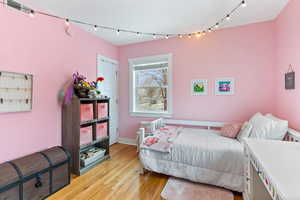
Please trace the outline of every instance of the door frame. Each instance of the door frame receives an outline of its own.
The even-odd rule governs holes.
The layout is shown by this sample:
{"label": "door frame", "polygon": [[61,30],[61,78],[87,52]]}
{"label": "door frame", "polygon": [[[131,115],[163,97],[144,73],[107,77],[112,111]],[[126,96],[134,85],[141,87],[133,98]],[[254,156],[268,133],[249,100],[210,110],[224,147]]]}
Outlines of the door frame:
{"label": "door frame", "polygon": [[[116,123],[117,123],[116,128],[116,139],[115,143],[119,142],[118,141],[119,137],[119,104],[119,63],[118,61],[107,57],[100,54],[97,54],[96,59],[96,76],[98,76],[99,71],[98,66],[99,68],[99,61],[103,60],[107,62],[109,62],[115,65],[116,81],[116,101],[117,109],[116,107],[117,112],[117,116]],[[110,145],[114,144],[114,143],[110,144]]]}

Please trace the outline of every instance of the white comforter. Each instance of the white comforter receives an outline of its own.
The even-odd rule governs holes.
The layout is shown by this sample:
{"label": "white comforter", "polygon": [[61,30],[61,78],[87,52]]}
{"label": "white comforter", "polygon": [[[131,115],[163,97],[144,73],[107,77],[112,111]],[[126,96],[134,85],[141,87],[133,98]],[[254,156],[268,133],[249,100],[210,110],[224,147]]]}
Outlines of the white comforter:
{"label": "white comforter", "polygon": [[239,141],[220,136],[218,131],[201,129],[184,128],[180,135],[175,140],[170,153],[164,153],[143,149],[140,152],[140,159],[145,168],[149,170],[177,177],[188,179],[192,181],[214,185],[240,192],[243,192],[243,175],[244,163],[243,146]]}

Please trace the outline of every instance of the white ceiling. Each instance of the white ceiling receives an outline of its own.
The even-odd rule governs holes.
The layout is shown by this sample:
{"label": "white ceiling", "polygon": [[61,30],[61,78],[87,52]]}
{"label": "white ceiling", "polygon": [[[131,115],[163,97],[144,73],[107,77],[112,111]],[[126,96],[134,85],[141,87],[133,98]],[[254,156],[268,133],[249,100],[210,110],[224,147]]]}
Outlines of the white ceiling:
{"label": "white ceiling", "polygon": [[[231,10],[241,2],[241,0],[27,0],[34,5],[50,13],[63,17],[76,19],[98,25],[111,26],[122,29],[128,29],[143,32],[170,33],[185,33],[201,31],[216,23],[219,19],[223,17]],[[247,4],[247,8],[241,8],[237,11],[229,22],[225,22],[220,28],[237,26],[247,24],[271,20],[275,18],[290,0],[246,0]],[[117,45],[123,45],[145,41],[154,39],[149,36],[138,36],[135,34],[122,33],[118,35],[114,32],[100,29],[95,34],[107,41]],[[94,32],[91,27],[82,26],[86,31]]]}

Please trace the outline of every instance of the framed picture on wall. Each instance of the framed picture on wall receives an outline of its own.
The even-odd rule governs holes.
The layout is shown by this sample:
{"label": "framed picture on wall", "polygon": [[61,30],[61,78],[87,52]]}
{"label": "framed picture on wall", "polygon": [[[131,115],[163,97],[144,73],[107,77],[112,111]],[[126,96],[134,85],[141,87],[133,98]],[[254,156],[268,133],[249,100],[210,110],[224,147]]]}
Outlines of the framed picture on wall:
{"label": "framed picture on wall", "polygon": [[191,83],[191,89],[192,95],[208,95],[208,80],[202,79],[198,79],[200,80],[192,80]]}
{"label": "framed picture on wall", "polygon": [[215,82],[215,95],[234,95],[235,93],[235,80],[232,78],[217,78]]}

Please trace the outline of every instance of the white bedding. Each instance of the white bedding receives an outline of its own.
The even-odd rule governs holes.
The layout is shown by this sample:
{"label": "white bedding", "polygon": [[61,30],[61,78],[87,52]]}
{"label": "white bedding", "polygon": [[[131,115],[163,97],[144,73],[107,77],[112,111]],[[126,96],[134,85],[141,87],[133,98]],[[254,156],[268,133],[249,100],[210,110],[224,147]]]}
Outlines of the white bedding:
{"label": "white bedding", "polygon": [[192,181],[214,185],[222,187],[239,192],[243,192],[243,175],[244,163],[243,146],[239,141],[223,137],[219,135],[219,131],[199,129],[184,128],[180,134],[175,140],[170,153],[164,153],[143,149],[140,152],[140,159],[145,168],[149,170],[177,177],[188,179]]}

